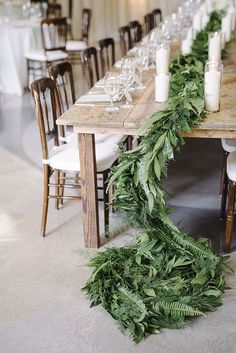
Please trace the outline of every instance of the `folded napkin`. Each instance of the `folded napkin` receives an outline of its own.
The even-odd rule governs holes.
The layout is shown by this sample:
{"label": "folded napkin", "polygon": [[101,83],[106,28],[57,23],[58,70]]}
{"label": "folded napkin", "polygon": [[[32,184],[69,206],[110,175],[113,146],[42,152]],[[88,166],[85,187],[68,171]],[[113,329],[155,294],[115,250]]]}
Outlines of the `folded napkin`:
{"label": "folded napkin", "polygon": [[90,95],[85,95],[80,97],[76,102],[75,104],[86,103],[93,103],[106,102],[110,102],[110,98],[108,94],[88,94]]}

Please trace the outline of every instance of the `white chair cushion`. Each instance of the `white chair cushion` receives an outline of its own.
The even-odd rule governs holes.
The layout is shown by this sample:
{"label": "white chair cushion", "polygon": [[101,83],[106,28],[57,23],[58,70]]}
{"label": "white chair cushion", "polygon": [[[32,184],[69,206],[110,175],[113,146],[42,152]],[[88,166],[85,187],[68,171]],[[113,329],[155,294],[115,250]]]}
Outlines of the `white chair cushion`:
{"label": "white chair cushion", "polygon": [[235,152],[231,152],[228,157],[227,162],[227,174],[229,179],[233,181],[236,181],[236,150]]}
{"label": "white chair cushion", "polygon": [[236,139],[226,139],[222,138],[221,140],[222,144],[222,148],[227,152],[232,152],[236,151]]}
{"label": "white chair cushion", "polygon": [[48,61],[52,61],[63,60],[68,58],[68,54],[60,50],[56,50],[54,51],[50,51],[46,52],[46,54],[42,51],[34,51],[26,53],[25,54],[25,58],[30,60],[41,61],[45,62]]}
{"label": "white chair cushion", "polygon": [[82,41],[72,40],[70,40],[66,42],[66,50],[69,51],[80,51],[86,49],[87,47],[86,43]]}
{"label": "white chair cushion", "polygon": [[[95,141],[96,145],[98,143],[108,142],[112,141],[114,144],[118,144],[126,140],[126,136],[122,135],[113,135],[106,133],[103,134],[95,134]],[[77,146],[77,134],[70,132],[63,138],[61,136],[60,140],[65,142],[67,143],[74,144],[74,146]]]}
{"label": "white chair cushion", "polygon": [[[68,171],[73,171],[80,172],[79,148],[75,146],[74,140],[72,143],[65,144],[54,149],[50,152],[49,165],[53,168]],[[117,142],[120,135],[113,135],[105,141],[101,143],[97,143],[95,146],[96,152],[96,156],[97,172],[101,172],[111,167],[118,157],[118,153]]]}

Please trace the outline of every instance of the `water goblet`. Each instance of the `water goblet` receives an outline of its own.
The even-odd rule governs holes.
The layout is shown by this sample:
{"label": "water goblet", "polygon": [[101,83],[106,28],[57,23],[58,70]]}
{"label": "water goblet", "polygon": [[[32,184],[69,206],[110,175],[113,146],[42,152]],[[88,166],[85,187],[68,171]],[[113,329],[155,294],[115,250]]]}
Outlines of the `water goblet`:
{"label": "water goblet", "polygon": [[129,109],[133,107],[133,105],[129,103],[132,101],[132,97],[130,93],[131,89],[132,91],[132,86],[134,82],[135,74],[135,60],[130,58],[129,59],[125,59],[122,61],[120,77],[121,82],[124,88],[124,93],[126,100],[125,104],[120,107],[123,109]]}
{"label": "water goblet", "polygon": [[120,109],[114,105],[114,100],[117,95],[118,95],[120,88],[120,83],[119,74],[111,72],[108,72],[105,76],[104,92],[109,95],[110,99],[110,106],[105,108],[105,112],[106,111],[110,113],[116,112]]}

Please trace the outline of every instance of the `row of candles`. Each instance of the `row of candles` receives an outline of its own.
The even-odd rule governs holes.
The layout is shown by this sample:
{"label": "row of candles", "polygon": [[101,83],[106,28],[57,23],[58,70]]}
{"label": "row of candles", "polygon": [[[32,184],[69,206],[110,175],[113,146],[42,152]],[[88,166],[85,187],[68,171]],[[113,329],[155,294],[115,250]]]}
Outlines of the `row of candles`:
{"label": "row of candles", "polygon": [[[218,2],[210,0],[206,0],[200,7],[198,12],[193,16],[193,26],[187,30],[182,41],[182,54],[189,54],[191,51],[192,42],[197,33],[204,27],[209,19],[208,13],[217,8],[218,9],[224,7],[225,14],[222,20],[221,32],[209,33],[208,48],[208,60],[205,66],[204,86],[205,98],[205,109],[209,112],[215,112],[219,110],[220,104],[220,91],[223,68],[221,61],[221,52],[227,42],[231,40],[232,31],[235,29],[235,21],[236,17],[235,4],[232,2],[222,1]],[[170,51],[169,45],[166,43],[162,43],[157,47],[156,54],[155,101],[162,103],[168,101],[170,77],[169,69]],[[227,8],[223,6],[228,5]]]}

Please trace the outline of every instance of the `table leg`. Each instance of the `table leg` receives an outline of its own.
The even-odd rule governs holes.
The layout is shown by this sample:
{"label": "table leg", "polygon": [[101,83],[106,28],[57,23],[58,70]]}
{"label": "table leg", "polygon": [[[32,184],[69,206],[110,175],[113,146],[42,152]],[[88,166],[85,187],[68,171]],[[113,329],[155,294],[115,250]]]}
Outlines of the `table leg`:
{"label": "table leg", "polygon": [[83,211],[83,218],[84,236],[85,246],[89,248],[98,248],[100,244],[99,225],[98,204],[97,185],[96,164],[95,147],[94,134],[79,134],[80,167],[81,169],[80,173],[82,185],[81,186],[82,193]]}

